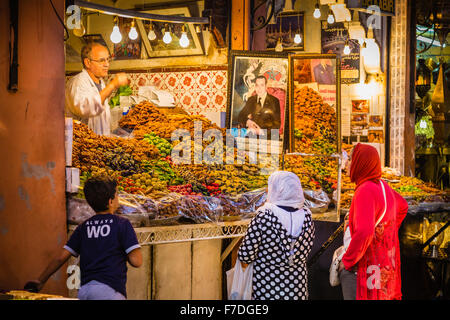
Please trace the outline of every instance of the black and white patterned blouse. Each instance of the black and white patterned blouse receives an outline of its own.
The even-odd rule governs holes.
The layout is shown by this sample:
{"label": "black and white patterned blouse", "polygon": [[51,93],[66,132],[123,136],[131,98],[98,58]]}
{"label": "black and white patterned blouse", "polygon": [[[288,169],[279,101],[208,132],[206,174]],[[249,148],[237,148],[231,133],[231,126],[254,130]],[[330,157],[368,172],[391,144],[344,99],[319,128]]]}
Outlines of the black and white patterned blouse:
{"label": "black and white patterned blouse", "polygon": [[304,222],[300,235],[296,238],[292,238],[274,213],[269,208],[264,211],[258,211],[257,215],[251,221],[246,234],[240,247],[238,253],[239,260],[248,264],[254,262],[253,268],[252,299],[257,300],[308,300],[308,285],[306,260],[311,250],[315,235],[315,231],[310,211],[306,210]]}

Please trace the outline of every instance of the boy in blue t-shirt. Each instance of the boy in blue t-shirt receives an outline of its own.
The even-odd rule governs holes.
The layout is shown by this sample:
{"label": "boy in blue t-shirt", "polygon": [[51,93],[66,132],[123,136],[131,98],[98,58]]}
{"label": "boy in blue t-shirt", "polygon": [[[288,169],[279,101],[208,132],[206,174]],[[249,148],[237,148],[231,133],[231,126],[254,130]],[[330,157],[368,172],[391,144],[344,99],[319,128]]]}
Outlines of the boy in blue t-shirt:
{"label": "boy in blue t-shirt", "polygon": [[119,205],[117,193],[117,182],[107,177],[101,178],[92,178],[86,181],[84,188],[85,198],[96,214],[79,225],[57,257],[50,263],[37,280],[30,281],[25,285],[25,289],[36,291],[40,291],[49,277],[59,269],[72,255],[76,257],[80,255],[81,285],[77,298],[84,300],[122,300],[126,299],[127,260],[131,266],[138,268],[142,265],[142,253],[134,230],[129,220],[113,215]]}

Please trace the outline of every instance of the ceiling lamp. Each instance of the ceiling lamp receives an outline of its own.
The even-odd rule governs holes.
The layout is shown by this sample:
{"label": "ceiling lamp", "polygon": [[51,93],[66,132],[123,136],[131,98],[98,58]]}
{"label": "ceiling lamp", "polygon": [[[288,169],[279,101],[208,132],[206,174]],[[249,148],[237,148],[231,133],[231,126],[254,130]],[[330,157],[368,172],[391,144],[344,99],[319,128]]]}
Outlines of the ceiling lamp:
{"label": "ceiling lamp", "polygon": [[365,41],[361,50],[361,54],[363,58],[364,68],[367,73],[372,74],[376,74],[381,72],[380,63],[380,49],[378,45],[373,37],[373,32],[372,27],[369,27],[368,33],[368,37]]}
{"label": "ceiling lamp", "polygon": [[300,24],[299,15],[297,15],[298,20],[297,23],[298,23],[297,26],[297,33],[295,34],[294,41],[296,44],[300,44],[302,42],[302,38],[300,32]]}
{"label": "ceiling lamp", "polygon": [[314,18],[319,19],[321,16],[320,6],[318,2],[317,2],[315,6],[315,11],[314,9],[313,16]]}
{"label": "ceiling lamp", "polygon": [[120,42],[122,40],[122,36],[120,32],[119,28],[117,24],[117,17],[115,17],[114,20],[114,25],[113,30],[110,36],[110,40],[114,43],[116,44]]}
{"label": "ceiling lamp", "polygon": [[328,15],[327,20],[328,24],[334,24],[335,20],[335,19],[331,10],[330,9]]}
{"label": "ceiling lamp", "polygon": [[275,49],[276,52],[282,52],[283,50],[282,41],[281,43],[281,38],[278,38],[278,39]]}
{"label": "ceiling lamp", "polygon": [[128,36],[131,40],[136,40],[138,38],[138,34],[136,29],[134,25],[135,23],[134,19],[131,23],[131,26]]}
{"label": "ceiling lamp", "polygon": [[151,42],[152,41],[156,39],[156,34],[154,30],[153,23],[150,23],[150,29],[148,34],[148,38]]}
{"label": "ceiling lamp", "polygon": [[163,42],[167,44],[171,43],[172,39],[168,25],[167,23],[165,26],[165,32],[163,38]]}
{"label": "ceiling lamp", "polygon": [[351,52],[351,50],[349,46],[349,43],[348,38],[345,43],[344,49],[343,50],[343,54],[345,55],[349,55]]}
{"label": "ceiling lamp", "polygon": [[188,47],[190,42],[187,36],[185,25],[183,25],[182,28],[182,33],[181,37],[179,41],[180,46],[184,48]]}

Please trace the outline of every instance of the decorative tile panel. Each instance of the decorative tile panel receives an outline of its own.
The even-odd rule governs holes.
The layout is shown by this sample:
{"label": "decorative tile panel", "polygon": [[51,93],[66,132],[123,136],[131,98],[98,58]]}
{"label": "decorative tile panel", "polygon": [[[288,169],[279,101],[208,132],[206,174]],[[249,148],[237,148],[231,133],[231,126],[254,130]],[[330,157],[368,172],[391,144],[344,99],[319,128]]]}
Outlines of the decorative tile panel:
{"label": "decorative tile panel", "polygon": [[[202,114],[209,115],[226,111],[227,99],[227,70],[223,69],[209,70],[165,72],[144,72],[126,73],[130,81],[130,86],[134,95],[138,95],[139,87],[144,86],[156,85],[159,89],[167,91],[173,95],[176,104],[190,114]],[[115,75],[110,73],[106,81],[110,81]],[[71,77],[66,76],[66,81]]]}

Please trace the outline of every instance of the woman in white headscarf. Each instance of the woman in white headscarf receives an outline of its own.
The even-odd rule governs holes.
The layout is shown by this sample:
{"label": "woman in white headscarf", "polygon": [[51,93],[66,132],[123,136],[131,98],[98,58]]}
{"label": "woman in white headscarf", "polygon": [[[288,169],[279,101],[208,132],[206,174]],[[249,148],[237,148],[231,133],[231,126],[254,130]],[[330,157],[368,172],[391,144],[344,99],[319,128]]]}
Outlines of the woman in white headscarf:
{"label": "woman in white headscarf", "polygon": [[239,261],[244,264],[253,263],[252,299],[257,300],[308,300],[308,284],[306,260],[313,244],[315,233],[310,210],[303,207],[304,201],[303,191],[300,180],[294,173],[285,171],[276,171],[268,178],[268,191],[266,203],[258,209],[257,214],[252,220],[238,252]]}

